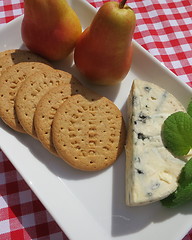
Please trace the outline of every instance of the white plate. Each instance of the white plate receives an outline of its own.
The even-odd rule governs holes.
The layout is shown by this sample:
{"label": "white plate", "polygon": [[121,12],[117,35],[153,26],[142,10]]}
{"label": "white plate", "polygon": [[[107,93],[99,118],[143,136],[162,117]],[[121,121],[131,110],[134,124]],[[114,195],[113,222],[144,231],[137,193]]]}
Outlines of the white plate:
{"label": "white plate", "polygon": [[[65,233],[66,233],[71,240],[106,240],[110,239],[125,240],[160,240],[164,239],[175,240],[179,240],[185,235],[192,225],[192,208],[187,205],[178,209],[172,210],[162,207],[160,203],[151,204],[147,206],[130,208],[125,206],[124,195],[124,182],[125,154],[123,153],[116,163],[111,167],[104,171],[96,173],[92,173],[80,172],[71,168],[62,161],[48,153],[41,145],[38,141],[29,136],[17,133],[13,131],[0,122],[0,146],[7,156],[51,214]],[[192,91],[188,86],[183,83],[171,72],[134,41],[134,56],[131,71],[121,85],[113,87],[99,87],[91,86],[95,91],[108,97],[121,109],[125,117],[125,106],[131,83],[134,78],[139,78],[153,82],[165,88],[172,93],[186,106],[192,95]],[[3,27],[0,32],[0,50],[15,48],[24,48],[20,34],[20,28],[22,17],[20,17]],[[84,28],[89,24],[96,12],[94,8],[84,0],[70,0],[69,2],[79,16]],[[78,72],[72,64],[72,56],[58,66],[76,75],[83,82],[83,78]]]}

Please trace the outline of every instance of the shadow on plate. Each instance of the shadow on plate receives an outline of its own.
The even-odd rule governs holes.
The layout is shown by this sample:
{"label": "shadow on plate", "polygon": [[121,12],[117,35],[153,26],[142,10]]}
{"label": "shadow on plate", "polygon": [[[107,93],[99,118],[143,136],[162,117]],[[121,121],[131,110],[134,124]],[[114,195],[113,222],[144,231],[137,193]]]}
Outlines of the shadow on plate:
{"label": "shadow on plate", "polygon": [[28,148],[29,152],[37,159],[47,167],[54,175],[63,179],[74,180],[79,180],[93,177],[97,175],[102,173],[105,170],[97,172],[86,172],[75,169],[70,166],[66,163],[61,158],[57,157],[50,153],[44,148],[40,142],[27,134],[21,133],[16,132],[4,124],[2,120],[0,120],[0,127],[10,134],[14,136],[18,141]]}

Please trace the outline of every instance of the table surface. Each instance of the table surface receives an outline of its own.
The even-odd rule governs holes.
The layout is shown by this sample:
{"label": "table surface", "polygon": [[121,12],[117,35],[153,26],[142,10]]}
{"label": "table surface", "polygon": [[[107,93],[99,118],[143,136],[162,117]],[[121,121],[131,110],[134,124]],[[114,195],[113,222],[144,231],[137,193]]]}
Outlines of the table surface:
{"label": "table surface", "polygon": [[[135,30],[134,39],[154,56],[163,64],[178,76],[180,80],[192,87],[192,0],[134,0],[129,0],[129,5],[135,10],[137,21],[137,25]],[[43,240],[68,240],[67,236],[61,230],[57,224],[16,170],[4,153],[0,149],[0,240],[7,240],[11,239],[16,240],[28,240],[32,239]],[[23,14],[24,0],[0,0],[0,27],[11,21],[15,18]],[[98,9],[106,1],[92,0],[83,0],[88,2]],[[192,240],[192,229],[184,238],[183,240]]]}

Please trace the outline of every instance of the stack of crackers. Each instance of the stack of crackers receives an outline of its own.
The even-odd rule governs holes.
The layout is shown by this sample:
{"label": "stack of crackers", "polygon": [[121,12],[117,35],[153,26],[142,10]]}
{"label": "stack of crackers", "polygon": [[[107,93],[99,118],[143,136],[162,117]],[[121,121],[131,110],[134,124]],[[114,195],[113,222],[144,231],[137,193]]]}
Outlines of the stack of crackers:
{"label": "stack of crackers", "polygon": [[74,76],[64,71],[53,68],[49,62],[37,55],[28,51],[17,49],[12,49],[0,53],[0,117],[8,126],[18,132],[26,133],[39,140],[48,151],[61,158],[70,165],[75,168],[86,171],[95,171],[103,169],[113,164],[124,148],[126,133],[124,121],[120,111],[112,101],[91,91],[83,86]]}

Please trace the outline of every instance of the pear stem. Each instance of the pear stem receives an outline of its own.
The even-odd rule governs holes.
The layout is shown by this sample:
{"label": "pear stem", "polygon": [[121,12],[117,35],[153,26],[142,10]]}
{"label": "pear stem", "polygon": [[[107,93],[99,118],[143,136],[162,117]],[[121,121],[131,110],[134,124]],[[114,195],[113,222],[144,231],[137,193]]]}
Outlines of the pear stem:
{"label": "pear stem", "polygon": [[119,2],[119,7],[120,9],[124,8],[124,6],[127,1],[128,0],[121,0],[120,4]]}

